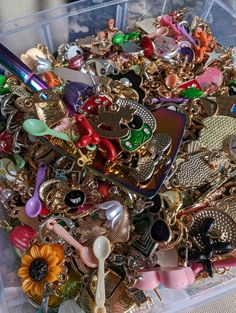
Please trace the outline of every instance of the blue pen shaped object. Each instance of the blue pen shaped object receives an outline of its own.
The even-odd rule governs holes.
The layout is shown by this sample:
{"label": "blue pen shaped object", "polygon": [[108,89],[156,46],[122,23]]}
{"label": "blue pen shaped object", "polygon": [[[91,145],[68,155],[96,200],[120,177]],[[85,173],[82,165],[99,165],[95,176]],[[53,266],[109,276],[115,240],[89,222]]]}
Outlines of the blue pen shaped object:
{"label": "blue pen shaped object", "polygon": [[29,68],[15,55],[3,45],[0,42],[0,64],[2,64],[9,71],[18,78],[28,87],[33,91],[37,92],[43,89],[49,89],[48,85],[35,74],[34,74],[30,68]]}

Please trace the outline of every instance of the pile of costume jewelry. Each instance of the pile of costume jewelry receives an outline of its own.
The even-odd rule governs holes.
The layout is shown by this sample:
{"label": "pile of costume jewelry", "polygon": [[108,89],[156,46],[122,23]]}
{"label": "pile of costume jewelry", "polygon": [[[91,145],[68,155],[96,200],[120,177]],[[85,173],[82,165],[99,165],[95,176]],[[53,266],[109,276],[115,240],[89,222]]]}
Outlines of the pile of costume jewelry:
{"label": "pile of costume jewelry", "polygon": [[222,47],[215,39],[208,26],[196,16],[190,24],[184,20],[184,11],[179,10],[152,20],[138,22],[132,32],[124,33],[114,27],[114,20],[110,19],[106,30],[92,36],[61,44],[55,52],[40,44],[21,55],[19,59],[0,44],[0,63],[9,70],[0,76],[1,132],[0,137],[1,197],[5,218],[0,224],[9,231],[9,239],[22,261],[18,272],[24,293],[32,305],[44,313],[52,309],[61,312],[108,312],[116,313],[140,311],[152,306],[153,301],[144,291],[156,289],[161,284],[170,289],[180,289],[194,283],[196,277],[210,277],[221,269],[236,266],[236,130],[236,76],[233,49]]}

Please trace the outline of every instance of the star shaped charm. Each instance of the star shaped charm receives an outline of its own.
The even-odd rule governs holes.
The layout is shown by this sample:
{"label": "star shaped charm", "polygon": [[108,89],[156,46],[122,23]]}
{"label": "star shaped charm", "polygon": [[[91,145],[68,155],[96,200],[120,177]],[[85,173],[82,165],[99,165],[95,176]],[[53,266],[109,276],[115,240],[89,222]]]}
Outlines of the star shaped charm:
{"label": "star shaped charm", "polygon": [[222,56],[226,53],[221,53],[217,52],[214,50],[210,53],[208,53],[208,58],[205,64],[204,63],[204,67],[206,67],[211,63],[216,60],[221,61],[222,61],[221,56]]}

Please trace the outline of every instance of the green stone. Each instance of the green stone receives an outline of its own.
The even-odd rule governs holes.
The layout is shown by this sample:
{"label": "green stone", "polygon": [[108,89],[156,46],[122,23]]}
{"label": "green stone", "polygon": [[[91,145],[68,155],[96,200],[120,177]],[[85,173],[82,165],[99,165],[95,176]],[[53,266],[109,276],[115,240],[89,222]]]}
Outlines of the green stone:
{"label": "green stone", "polygon": [[125,39],[124,35],[119,33],[115,35],[112,37],[112,43],[115,45],[122,45],[120,44],[124,43]]}
{"label": "green stone", "polygon": [[143,124],[142,128],[138,130],[130,129],[130,133],[129,136],[123,139],[120,139],[120,143],[123,149],[131,152],[136,150],[142,145],[149,140],[152,136],[152,130],[150,126],[146,124]]}
{"label": "green stone", "polygon": [[125,39],[125,41],[126,41],[139,38],[140,36],[140,32],[131,32],[129,33],[128,33],[124,35]]}
{"label": "green stone", "polygon": [[141,74],[141,67],[138,65],[133,65],[131,68],[135,73],[137,75]]}
{"label": "green stone", "polygon": [[115,45],[121,45],[126,41],[133,40],[131,39],[136,39],[140,37],[140,32],[129,32],[131,33],[123,34],[119,33],[113,36],[112,39],[112,43]]}
{"label": "green stone", "polygon": [[11,92],[10,88],[6,87],[0,87],[0,95],[2,95],[7,94]]}
{"label": "green stone", "polygon": [[18,170],[19,169],[24,168],[25,166],[25,160],[18,154],[14,154],[14,158],[16,162]]}
{"label": "green stone", "polygon": [[192,99],[198,98],[202,97],[205,93],[202,91],[194,87],[189,87],[191,88],[188,88],[180,93],[180,96],[185,98]]}
{"label": "green stone", "polygon": [[0,87],[3,87],[5,83],[6,79],[7,78],[3,75],[0,75]]}
{"label": "green stone", "polygon": [[230,86],[231,87],[236,85],[236,78],[235,78],[231,80],[230,80],[228,84],[228,86]]}

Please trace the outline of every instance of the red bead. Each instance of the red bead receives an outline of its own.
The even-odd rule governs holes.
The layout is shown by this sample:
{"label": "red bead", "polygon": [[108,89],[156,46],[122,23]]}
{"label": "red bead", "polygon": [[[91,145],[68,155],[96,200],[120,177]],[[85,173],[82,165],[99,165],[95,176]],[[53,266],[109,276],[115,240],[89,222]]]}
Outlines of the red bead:
{"label": "red bead", "polygon": [[107,183],[99,183],[98,190],[101,195],[103,200],[105,200],[109,197],[110,193],[110,185]]}
{"label": "red bead", "polygon": [[76,143],[76,145],[75,143],[76,147],[80,148],[84,148],[85,147],[91,143],[91,137],[88,135],[82,135]]}
{"label": "red bead", "polygon": [[152,57],[155,53],[155,46],[153,42],[149,37],[145,36],[141,39],[140,44],[144,50],[144,55],[147,57]]}
{"label": "red bead", "polygon": [[80,55],[77,55],[75,56],[69,60],[69,68],[72,69],[76,69],[74,70],[80,69],[82,65],[84,62],[84,57]]}
{"label": "red bead", "polygon": [[42,208],[40,214],[40,215],[45,216],[46,216],[50,214],[50,212],[44,204],[42,204]]}
{"label": "red bead", "polygon": [[98,145],[100,143],[101,139],[99,135],[95,133],[94,132],[91,136],[91,144],[96,145]]}
{"label": "red bead", "polygon": [[93,129],[87,119],[83,114],[77,114],[76,117],[76,121],[77,127],[79,131],[80,134],[83,135],[90,135],[90,137],[93,133],[94,132]]}
{"label": "red bead", "polygon": [[18,225],[20,226],[15,226],[11,231],[9,235],[9,240],[13,246],[24,252],[29,248],[31,240],[33,239],[36,234],[36,231],[34,230],[29,226],[24,225]]}
{"label": "red bead", "polygon": [[99,145],[99,149],[101,153],[107,160],[112,161],[116,160],[117,156],[117,152],[115,147],[111,141],[109,139],[105,138],[101,138],[101,141]]}

